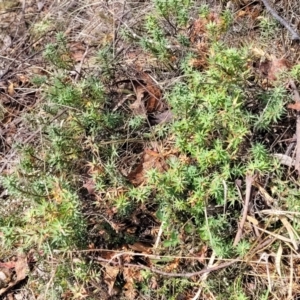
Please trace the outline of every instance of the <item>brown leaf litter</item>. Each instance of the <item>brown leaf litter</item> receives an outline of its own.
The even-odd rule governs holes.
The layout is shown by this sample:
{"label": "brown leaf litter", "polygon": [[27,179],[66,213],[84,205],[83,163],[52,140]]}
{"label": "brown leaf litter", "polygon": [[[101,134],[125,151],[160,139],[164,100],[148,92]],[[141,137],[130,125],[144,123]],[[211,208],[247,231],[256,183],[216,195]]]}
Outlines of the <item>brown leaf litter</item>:
{"label": "brown leaf litter", "polygon": [[128,179],[133,185],[138,186],[145,182],[147,180],[146,177],[147,171],[152,170],[150,169],[155,169],[159,172],[165,172],[167,169],[167,164],[166,164],[164,156],[157,152],[149,149],[145,149],[142,156],[142,160],[138,166],[127,176]]}
{"label": "brown leaf litter", "polygon": [[268,59],[264,61],[259,64],[259,70],[264,77],[271,83],[275,82],[278,78],[280,73],[281,73],[290,69],[291,65],[289,61],[287,59],[283,58],[277,59],[278,58],[274,58],[272,59]]}
{"label": "brown leaf litter", "polygon": [[26,255],[24,254],[19,254],[16,259],[16,261],[12,261],[5,263],[1,263],[0,266],[0,296],[2,295],[22,281],[27,277],[29,270],[29,268]]}
{"label": "brown leaf litter", "polygon": [[136,97],[135,102],[130,105],[130,107],[134,114],[144,116],[149,113],[160,112],[164,110],[165,106],[162,101],[162,94],[160,89],[157,84],[152,77],[148,74],[144,72],[140,72],[138,76],[138,80],[133,81]]}

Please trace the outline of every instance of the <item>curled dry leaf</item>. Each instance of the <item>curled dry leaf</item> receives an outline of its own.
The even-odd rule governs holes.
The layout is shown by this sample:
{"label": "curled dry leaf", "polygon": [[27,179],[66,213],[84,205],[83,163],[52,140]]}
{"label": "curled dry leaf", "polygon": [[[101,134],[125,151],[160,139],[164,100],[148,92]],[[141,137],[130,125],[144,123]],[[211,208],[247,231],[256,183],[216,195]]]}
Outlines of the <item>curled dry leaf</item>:
{"label": "curled dry leaf", "polygon": [[150,75],[144,72],[141,75],[141,77],[145,83],[145,91],[146,91],[148,95],[145,101],[146,105],[146,109],[148,113],[156,112],[157,111],[161,111],[164,107],[163,102],[162,104],[161,97],[162,97],[161,92],[159,88]]}
{"label": "curled dry leaf", "polygon": [[137,294],[137,292],[135,288],[135,283],[140,282],[143,280],[143,276],[141,274],[141,269],[136,268],[132,268],[126,267],[123,271],[123,276],[126,283],[124,287],[124,293],[126,297],[126,299],[132,300],[136,298]]}
{"label": "curled dry leaf", "polygon": [[277,75],[281,72],[285,70],[289,69],[290,65],[288,61],[289,60],[283,59],[274,59],[271,64],[270,71],[269,69],[268,75],[268,79],[272,81],[274,81],[277,79]]}
{"label": "curled dry leaf", "polygon": [[[105,272],[104,277],[104,281],[108,288],[108,292],[110,296],[111,296],[117,293],[117,292],[114,288],[115,282],[120,270],[119,266],[111,266],[107,263],[105,262],[101,262],[101,264],[104,268]],[[100,256],[106,260],[114,259],[113,258],[115,254],[116,256],[116,253],[112,251],[102,251]]]}
{"label": "curled dry leaf", "polygon": [[108,288],[108,292],[111,296],[115,294],[114,286],[115,282],[120,270],[119,271],[119,267],[115,266],[113,266],[105,265],[105,270],[104,281],[106,284]]}
{"label": "curled dry leaf", "polygon": [[202,246],[200,251],[194,254],[196,256],[198,261],[202,263],[204,263],[206,261],[208,248],[207,245],[204,245]]}
{"label": "curled dry leaf", "polygon": [[26,255],[22,254],[23,255],[19,255],[17,260],[15,264],[15,270],[17,277],[16,282],[20,282],[22,280],[26,278],[29,271],[28,262],[27,264],[27,259]]}
{"label": "curled dry leaf", "polygon": [[0,296],[7,292],[10,289],[26,278],[29,271],[29,269],[26,255],[22,254],[20,254],[15,262],[11,262],[11,264],[7,263],[9,267],[15,266],[11,269],[14,269],[15,275],[16,273],[15,279],[12,278],[10,269],[9,268],[5,268],[5,267],[1,268],[2,273],[1,274],[4,280],[4,286],[0,286]]}
{"label": "curled dry leaf", "polygon": [[290,64],[288,60],[283,58],[279,59],[267,60],[264,62],[260,63],[259,68],[259,70],[262,74],[264,76],[271,82],[273,82],[277,80],[278,79],[278,75],[283,71],[287,70],[290,68]]}
{"label": "curled dry leaf", "polygon": [[93,178],[89,178],[82,187],[87,189],[89,195],[94,195],[95,193],[96,188],[96,184]]}
{"label": "curled dry leaf", "polygon": [[144,116],[148,113],[152,113],[157,111],[160,112],[164,110],[164,105],[161,99],[162,95],[160,89],[150,75],[142,71],[140,74],[141,81],[134,81],[134,84],[136,96],[136,101],[129,106],[135,115],[140,115]]}
{"label": "curled dry leaf", "polygon": [[84,45],[82,43],[78,42],[77,42],[70,45],[69,44],[72,59],[76,62],[81,62],[81,59],[82,61],[86,49]]}
{"label": "curled dry leaf", "polygon": [[143,154],[142,160],[140,164],[127,176],[128,180],[134,185],[137,186],[143,183],[146,179],[146,172],[152,169],[155,169],[160,172],[164,172],[167,168],[167,165],[164,158],[160,153],[147,149],[146,149]]}
{"label": "curled dry leaf", "polygon": [[135,88],[136,95],[136,99],[135,102],[130,105],[130,109],[132,110],[135,115],[145,116],[146,114],[146,109],[143,100],[142,100],[144,96],[145,90],[142,86],[138,85]]}

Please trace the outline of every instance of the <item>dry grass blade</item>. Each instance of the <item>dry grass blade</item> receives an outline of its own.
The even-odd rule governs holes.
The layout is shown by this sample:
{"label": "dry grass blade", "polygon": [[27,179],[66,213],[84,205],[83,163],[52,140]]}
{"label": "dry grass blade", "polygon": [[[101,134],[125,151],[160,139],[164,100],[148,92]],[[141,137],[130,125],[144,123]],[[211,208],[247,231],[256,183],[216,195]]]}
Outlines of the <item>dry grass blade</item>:
{"label": "dry grass blade", "polygon": [[[287,230],[293,245],[296,251],[298,249],[299,237],[297,233],[293,228],[292,226],[284,216],[279,216],[280,219],[283,224]],[[295,236],[297,237],[298,241],[296,241]]]}
{"label": "dry grass blade", "polygon": [[294,270],[293,265],[293,253],[291,253],[290,258],[290,279],[289,283],[288,296],[289,299],[292,299],[293,285],[294,280],[293,279]]}
{"label": "dry grass blade", "polygon": [[[293,244],[293,240],[290,239],[283,236],[269,231],[254,225],[252,226],[254,226],[259,230],[272,236],[278,239],[287,243]],[[297,249],[295,249],[297,252],[298,246]]]}
{"label": "dry grass blade", "polygon": [[259,191],[264,199],[265,199],[266,203],[268,206],[272,206],[275,201],[270,195],[258,182],[254,181],[253,184],[253,185],[259,189]]}
{"label": "dry grass blade", "polygon": [[275,259],[275,264],[277,272],[280,277],[282,276],[281,273],[281,262],[283,249],[281,244],[280,243]]}

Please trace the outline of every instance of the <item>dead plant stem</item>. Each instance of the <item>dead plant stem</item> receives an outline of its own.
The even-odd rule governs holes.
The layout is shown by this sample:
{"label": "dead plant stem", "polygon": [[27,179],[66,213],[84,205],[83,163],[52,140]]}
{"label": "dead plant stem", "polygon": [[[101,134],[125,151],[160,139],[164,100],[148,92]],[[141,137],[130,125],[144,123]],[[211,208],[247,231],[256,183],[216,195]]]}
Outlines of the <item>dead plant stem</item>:
{"label": "dead plant stem", "polygon": [[254,180],[254,176],[252,175],[247,174],[246,177],[246,192],[244,208],[242,219],[238,227],[238,231],[235,238],[233,245],[234,246],[236,246],[239,242],[241,238],[243,230],[244,225],[247,217],[249,207],[251,192],[252,184]]}
{"label": "dead plant stem", "polygon": [[271,6],[268,0],[261,0],[266,8],[278,22],[286,28],[292,35],[292,40],[294,41],[298,41],[300,40],[300,36],[299,35],[291,26],[288,22],[278,15],[278,14]]}
{"label": "dead plant stem", "polygon": [[[152,267],[148,267],[144,265],[142,265],[127,263],[120,265],[120,267],[124,267],[139,268],[151,271],[152,272],[165,276],[170,277],[182,277],[189,278],[195,276],[199,276],[201,275],[210,273],[227,267],[235,263],[240,261],[240,259],[238,258],[228,262],[222,263],[219,265],[213,267],[207,268],[205,268],[201,270],[196,272],[184,273],[171,273],[162,271]],[[112,262],[108,259],[104,259],[100,257],[96,258],[94,257],[93,259],[99,262],[105,262],[109,263],[114,266],[119,266],[119,262]]]}

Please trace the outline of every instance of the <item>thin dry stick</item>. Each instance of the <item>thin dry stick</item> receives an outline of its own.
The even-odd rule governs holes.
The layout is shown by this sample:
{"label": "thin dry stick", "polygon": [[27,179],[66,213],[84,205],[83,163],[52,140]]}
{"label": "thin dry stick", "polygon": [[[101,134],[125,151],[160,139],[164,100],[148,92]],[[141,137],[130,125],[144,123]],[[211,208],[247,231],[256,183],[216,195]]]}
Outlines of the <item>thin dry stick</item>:
{"label": "thin dry stick", "polygon": [[224,216],[226,214],[227,200],[228,190],[225,180],[222,180],[224,188],[224,201],[223,212]]}
{"label": "thin dry stick", "polygon": [[276,11],[273,9],[268,1],[269,0],[261,0],[265,6],[266,8],[278,22],[284,26],[292,35],[292,40],[294,41],[298,41],[300,40],[300,36],[299,35],[291,26],[288,22],[278,15]]}
{"label": "thin dry stick", "polygon": [[293,297],[292,298],[293,286],[293,275],[294,271],[293,264],[293,252],[291,252],[290,261],[290,277],[289,284],[288,295],[288,299],[292,299]]}
{"label": "thin dry stick", "polygon": [[[200,283],[201,281],[201,283],[200,287],[195,295],[191,300],[198,300],[198,298],[199,298],[202,291],[204,282],[207,278],[209,273],[206,273],[202,275],[199,281]],[[209,268],[213,265],[216,255],[214,251],[211,256],[208,264],[208,268]]]}
{"label": "thin dry stick", "polygon": [[229,266],[235,263],[240,261],[240,259],[238,258],[231,261],[220,264],[220,265],[209,268],[205,268],[200,271],[188,273],[171,273],[162,271],[155,268],[144,266],[146,265],[141,265],[126,263],[120,265],[119,262],[111,262],[111,260],[101,258],[101,257],[96,258],[90,257],[93,259],[100,262],[110,262],[111,265],[116,266],[128,267],[145,269],[158,274],[169,277],[181,277],[190,278],[190,277],[202,275],[207,273],[207,274],[218,270]]}
{"label": "thin dry stick", "polygon": [[163,228],[165,224],[165,222],[163,221],[160,226],[159,230],[155,243],[153,247],[154,249],[158,248],[161,238],[161,237],[163,233]]}
{"label": "thin dry stick", "polygon": [[246,177],[246,192],[244,209],[242,219],[239,225],[238,231],[235,238],[233,245],[234,246],[236,246],[239,242],[241,238],[243,229],[247,216],[249,207],[251,192],[252,184],[254,180],[254,176],[247,174]]}
{"label": "thin dry stick", "polygon": [[77,71],[76,78],[75,76],[75,81],[77,82],[81,73],[81,68],[82,70],[83,63],[85,59],[89,49],[89,46],[87,46],[85,51],[81,59],[78,70]]}
{"label": "thin dry stick", "polygon": [[[296,149],[295,168],[297,171],[299,176],[300,174],[300,112],[298,111],[297,111],[296,130],[296,142],[297,140]],[[292,79],[290,82],[290,85],[293,91],[294,95],[294,100],[296,104],[299,103],[300,105],[300,96],[297,88],[294,81]]]}

